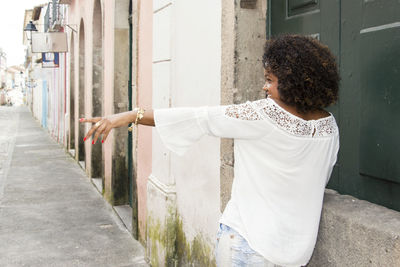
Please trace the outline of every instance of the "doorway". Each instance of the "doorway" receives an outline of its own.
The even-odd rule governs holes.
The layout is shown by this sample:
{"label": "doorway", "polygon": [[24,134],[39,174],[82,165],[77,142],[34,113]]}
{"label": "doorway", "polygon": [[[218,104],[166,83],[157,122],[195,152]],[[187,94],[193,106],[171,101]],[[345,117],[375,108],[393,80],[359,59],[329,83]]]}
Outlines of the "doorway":
{"label": "doorway", "polygon": [[[81,20],[79,34],[79,92],[79,103],[78,110],[79,118],[85,118],[85,40],[84,23],[82,18]],[[86,133],[85,131],[86,129],[85,124],[79,122],[78,146],[77,155],[78,153],[78,160],[82,168],[85,169],[85,145],[83,139]]]}
{"label": "doorway", "polygon": [[[100,117],[104,116],[103,105],[104,100],[103,99],[103,50],[103,33],[102,12],[100,0],[96,0],[94,4],[93,19],[93,41],[92,84],[93,82],[92,91],[92,117]],[[104,187],[104,165],[103,146],[100,138],[96,144],[92,145],[91,156],[91,177],[98,188],[101,193]]]}

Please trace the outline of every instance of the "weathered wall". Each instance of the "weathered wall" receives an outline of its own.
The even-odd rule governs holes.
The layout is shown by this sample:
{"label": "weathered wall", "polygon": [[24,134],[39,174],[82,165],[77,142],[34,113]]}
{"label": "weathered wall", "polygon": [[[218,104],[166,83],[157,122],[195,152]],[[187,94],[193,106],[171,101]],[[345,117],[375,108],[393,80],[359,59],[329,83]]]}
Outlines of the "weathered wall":
{"label": "weathered wall", "polygon": [[[147,188],[147,224],[146,255],[150,260],[152,266],[165,266],[166,261],[172,261],[175,253],[175,240],[176,196],[175,180],[170,174],[170,152],[163,146],[159,137],[155,129],[153,129],[152,148],[152,174],[148,177]],[[172,5],[171,1],[153,0],[153,20],[152,63],[152,97],[153,109],[170,107],[170,91],[171,85],[170,81],[171,71],[171,15]]]}
{"label": "weathered wall", "polygon": [[[77,88],[78,92],[78,104],[77,108],[78,112],[78,117],[82,118],[86,116],[85,110],[89,107],[86,107],[85,102],[86,97],[85,82],[86,73],[85,69],[86,53],[86,45],[85,22],[82,17],[79,21],[79,29],[78,34],[79,38],[78,45],[78,78],[77,76],[78,84]],[[81,165],[86,171],[85,164],[86,158],[85,154],[88,149],[83,140],[87,129],[87,124],[78,124],[78,133],[77,137],[78,139],[76,152],[77,156],[77,159]]]}
{"label": "weathered wall", "polygon": [[[266,14],[266,1],[252,1],[256,4],[251,8],[241,8],[240,0],[222,0],[222,55],[221,78],[221,104],[236,104],[258,99],[263,95],[262,87],[264,83],[263,69],[261,61],[263,52],[264,41],[266,38],[265,26]],[[230,139],[221,139],[221,188],[220,192],[221,196],[221,213],[224,209],[230,198],[233,175],[234,158],[233,155],[233,141]]]}
{"label": "weathered wall", "polygon": [[[102,3],[104,15],[103,16],[104,30],[103,28],[104,36],[104,100],[104,114],[105,116],[113,114],[114,110],[114,51],[115,47],[114,32],[114,22],[115,16],[114,11],[114,1],[103,1]],[[110,199],[112,194],[112,153],[114,138],[113,133],[110,133],[107,139],[103,145],[104,155],[104,191],[104,196],[108,199]]]}
{"label": "weathered wall", "polygon": [[34,117],[42,124],[42,100],[41,102],[42,96],[42,81],[38,79],[37,80],[38,84],[39,85],[32,89],[32,93],[33,103],[37,102],[37,104],[33,104],[33,108],[32,112]]}
{"label": "weathered wall", "polygon": [[[92,112],[91,116],[94,117],[103,116],[104,112],[103,109],[104,97],[103,93],[104,89],[103,82],[103,19],[102,21],[103,14],[100,0],[95,0],[94,3],[92,25],[93,36],[92,41],[92,49],[93,53],[92,58],[92,75],[91,73],[92,81]],[[91,165],[90,178],[98,178],[102,179],[104,177],[103,164],[103,146],[100,139],[96,144],[92,145],[91,158]]]}
{"label": "weathered wall", "polygon": [[[75,70],[74,75],[75,81],[69,81],[75,83],[75,147],[76,159],[81,162],[87,173],[90,169],[90,154],[91,148],[89,142],[83,144],[83,137],[88,130],[89,125],[83,125],[78,122],[79,118],[91,116],[91,92],[87,92],[91,86],[92,78],[88,76],[91,72],[91,64],[87,64],[91,61],[91,48],[92,42],[91,25],[90,21],[92,16],[88,2],[80,1],[73,1],[69,8],[69,23],[73,25],[76,32],[74,40],[74,48],[71,50],[75,52],[74,58],[75,64]],[[68,29],[67,32],[72,33]]]}
{"label": "weathered wall", "polygon": [[[219,105],[220,101],[221,61],[221,3],[217,1],[177,1],[176,34],[175,52],[176,60],[175,68],[177,80],[172,95],[173,99],[172,106],[188,106]],[[189,239],[193,238],[195,232],[203,232],[205,236],[213,240],[217,221],[220,215],[216,204],[219,203],[219,180],[219,138],[205,137],[192,149],[194,153],[188,152],[186,157],[180,158],[175,155],[171,159],[173,168],[172,175],[177,178],[178,209],[183,219],[187,224]],[[204,14],[208,15],[204,21]],[[192,207],[198,207],[197,211]],[[199,224],[198,229],[195,224]]]}
{"label": "weathered wall", "polygon": [[[74,89],[74,110],[69,109],[71,113],[74,112],[75,121],[74,122],[74,144],[73,151],[73,155],[77,161],[78,159],[77,150],[79,142],[78,137],[79,139],[79,120],[78,122],[79,116],[79,48],[79,36],[78,29],[79,31],[79,26],[77,23],[75,28],[76,32],[72,33],[72,30],[67,30],[74,35],[73,43],[70,44],[75,47],[70,51],[73,51],[74,62],[74,68],[72,71],[74,72],[73,76],[74,80],[69,81],[75,85],[70,88]],[[73,1],[73,5],[70,6],[69,13],[69,21],[76,23],[76,19],[73,18],[76,16],[73,15],[75,11],[78,7]]]}
{"label": "weathered wall", "polygon": [[[174,32],[172,42],[172,56],[171,107],[194,106],[211,106],[220,104],[221,62],[221,2],[212,0],[202,1],[190,0],[174,1],[175,8],[173,12],[174,16],[172,27]],[[186,237],[178,239],[178,244],[190,245],[190,249],[183,253],[181,262],[200,262],[201,266],[208,266],[212,261],[215,236],[220,215],[219,208],[219,190],[220,164],[219,160],[220,148],[220,138],[205,136],[197,143],[182,157],[171,153],[171,176],[175,177],[176,181],[178,220],[182,222],[177,231],[181,231]],[[208,250],[209,254],[193,258],[197,253]]]}
{"label": "weathered wall", "polygon": [[[80,77],[83,77],[83,88],[80,88],[80,90],[84,90],[84,108],[79,112],[85,116],[83,117],[91,117],[93,108],[92,104],[93,94],[92,88],[93,82],[92,77],[93,37],[93,27],[92,23],[93,17],[93,1],[80,1],[84,6],[81,10],[81,17],[84,23],[84,51],[80,51],[83,56],[82,64],[84,64],[83,68],[84,74],[80,73]],[[92,145],[90,141],[84,143],[85,155],[85,167],[86,173],[90,176],[92,166],[91,165],[91,155]],[[83,131],[81,137],[85,136],[90,128],[90,124],[84,124]]]}
{"label": "weathered wall", "polygon": [[[139,11],[135,14],[133,14],[134,18],[139,19],[137,22],[138,27],[134,27],[137,31],[137,46],[138,50],[137,59],[137,70],[133,70],[137,75],[137,100],[132,102],[138,104],[134,106],[138,106],[147,109],[152,109],[152,51],[153,5],[152,1],[138,1],[138,7]],[[152,130],[150,127],[140,126],[138,130],[137,137],[138,142],[137,147],[137,164],[135,164],[137,172],[137,187],[138,209],[138,216],[139,240],[144,244],[146,239],[146,227],[147,205],[146,195],[147,193],[147,179],[151,173],[152,167]],[[135,91],[135,86],[132,90]]]}
{"label": "weathered wall", "polygon": [[[153,136],[153,169],[148,184],[148,232],[147,245],[149,256],[153,262],[163,263],[166,255],[170,255],[174,251],[179,264],[197,263],[205,266],[213,264],[213,248],[219,213],[219,139],[208,137],[204,138],[182,157],[170,153],[162,144],[154,129]],[[153,5],[153,108],[188,106],[219,105],[220,101],[221,33],[221,6],[220,2],[211,0],[203,1],[186,0],[168,1],[154,0]],[[170,239],[166,240],[160,237],[167,236],[167,231],[175,233]],[[158,255],[154,256],[155,247],[163,247],[162,251],[158,250]],[[207,13],[207,19],[203,18]],[[170,212],[165,213],[165,209]]]}
{"label": "weathered wall", "polygon": [[[129,13],[129,0],[115,0],[114,13],[115,11],[114,22],[114,79],[114,100],[113,113],[118,113],[128,111],[129,98],[128,93],[129,67],[129,25],[128,21]],[[127,128],[124,127],[113,130],[114,142],[113,141],[112,164],[112,195],[109,200],[115,205],[119,205],[128,203],[129,180],[128,175],[128,164],[127,160],[128,150],[128,133]]]}
{"label": "weathered wall", "polygon": [[35,77],[35,78],[37,85],[37,86],[31,89],[32,91],[32,112],[35,118],[39,121],[41,125],[43,125],[42,112],[43,105],[42,101],[43,95],[42,96],[43,90],[43,81],[41,77]]}
{"label": "weathered wall", "polygon": [[[65,144],[65,116],[66,86],[66,55],[63,53],[59,53],[59,68],[42,68],[42,62],[36,63],[36,61],[41,59],[41,54],[33,53],[32,56],[32,70],[30,75],[35,81],[36,87],[32,88],[32,111],[34,115],[58,142]],[[36,21],[38,30],[38,31],[44,32],[44,17],[47,7],[43,7],[40,18]],[[45,89],[43,89],[43,85],[47,85]],[[46,112],[42,112],[44,108]],[[46,100],[45,103],[42,101]]]}
{"label": "weathered wall", "polygon": [[[82,142],[83,134],[89,130],[90,124],[79,127],[78,119],[83,116],[90,117],[94,115],[108,115],[128,110],[128,78],[129,68],[128,55],[129,41],[128,8],[129,0],[97,1],[96,21],[101,21],[102,25],[95,24],[96,29],[93,28],[93,19],[95,0],[88,1],[76,0],[71,3],[69,11],[69,23],[77,26],[78,33],[74,37],[75,63],[75,129],[75,140],[76,148]],[[127,129],[118,129],[111,132],[99,153],[103,153],[103,156],[99,155],[98,160],[104,159],[104,175],[103,170],[99,171],[104,176],[104,196],[113,204],[126,204],[128,196],[128,184],[126,155],[127,151]],[[85,155],[85,168],[88,175],[99,172],[92,172],[92,145],[90,139],[81,147]],[[103,43],[96,42],[96,46],[103,46],[102,59],[97,58],[101,53],[96,53],[95,62],[92,53],[98,51],[94,47],[93,32],[97,33],[95,38],[100,38],[103,33]],[[102,81],[104,85],[104,90],[93,90],[93,76],[96,80],[99,71],[103,71]],[[93,104],[98,105],[100,101],[99,96],[103,99],[103,108],[95,110],[97,114],[93,114]],[[93,63],[103,65],[102,70],[95,68],[95,74],[93,70]],[[83,30],[84,34],[80,37],[81,21],[83,21]],[[94,84],[96,88],[99,87],[97,79]],[[93,167],[102,168],[101,164]],[[92,103],[94,98],[99,101]],[[85,51],[79,51],[81,46]],[[102,96],[92,95],[97,93]],[[83,103],[80,108],[78,103]]]}
{"label": "weathered wall", "polygon": [[75,49],[75,33],[71,31],[69,35],[69,39],[68,48],[69,46],[68,61],[67,86],[68,90],[67,91],[67,110],[68,126],[68,130],[66,131],[68,142],[67,150],[74,156],[75,150]]}

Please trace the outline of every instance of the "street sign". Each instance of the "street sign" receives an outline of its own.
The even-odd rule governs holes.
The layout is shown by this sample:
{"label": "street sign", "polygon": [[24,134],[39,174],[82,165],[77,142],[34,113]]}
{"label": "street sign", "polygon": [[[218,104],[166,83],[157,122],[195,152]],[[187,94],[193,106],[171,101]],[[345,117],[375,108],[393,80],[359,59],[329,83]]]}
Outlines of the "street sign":
{"label": "street sign", "polygon": [[42,53],[42,68],[58,68],[59,66],[59,53]]}
{"label": "street sign", "polygon": [[32,53],[37,53],[60,52],[68,52],[67,41],[67,33],[61,32],[48,32],[44,33],[38,32],[33,32],[32,35]]}

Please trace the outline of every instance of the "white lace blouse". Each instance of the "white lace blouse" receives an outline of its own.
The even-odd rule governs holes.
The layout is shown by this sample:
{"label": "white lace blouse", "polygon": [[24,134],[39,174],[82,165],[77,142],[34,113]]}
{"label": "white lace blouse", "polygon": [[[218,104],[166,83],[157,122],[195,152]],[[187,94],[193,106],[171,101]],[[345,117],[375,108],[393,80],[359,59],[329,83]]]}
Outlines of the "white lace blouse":
{"label": "white lace blouse", "polygon": [[204,135],[229,138],[234,138],[234,147],[235,165],[231,199],[227,205],[220,221],[234,229],[244,237],[253,249],[275,264],[283,266],[298,266],[307,264],[312,254],[316,241],[322,206],[324,190],[336,161],[339,145],[339,132],[333,115],[321,119],[306,121],[284,110],[271,99],[264,99],[239,105],[193,108],[176,108],[155,110],[156,129],[167,148],[181,156],[190,146]]}

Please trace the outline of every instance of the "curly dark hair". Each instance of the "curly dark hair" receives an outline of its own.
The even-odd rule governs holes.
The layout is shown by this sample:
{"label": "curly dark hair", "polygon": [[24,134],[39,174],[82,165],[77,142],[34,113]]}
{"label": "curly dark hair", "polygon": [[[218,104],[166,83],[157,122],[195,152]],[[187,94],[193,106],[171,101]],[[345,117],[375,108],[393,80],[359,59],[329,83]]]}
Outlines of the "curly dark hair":
{"label": "curly dark hair", "polygon": [[339,83],[340,78],[335,58],[327,46],[310,37],[297,35],[281,35],[266,42],[262,61],[265,69],[275,75],[278,79],[278,90],[281,101],[291,106],[295,106],[297,111],[301,113],[306,113],[312,111],[319,110],[335,103],[338,99]]}

